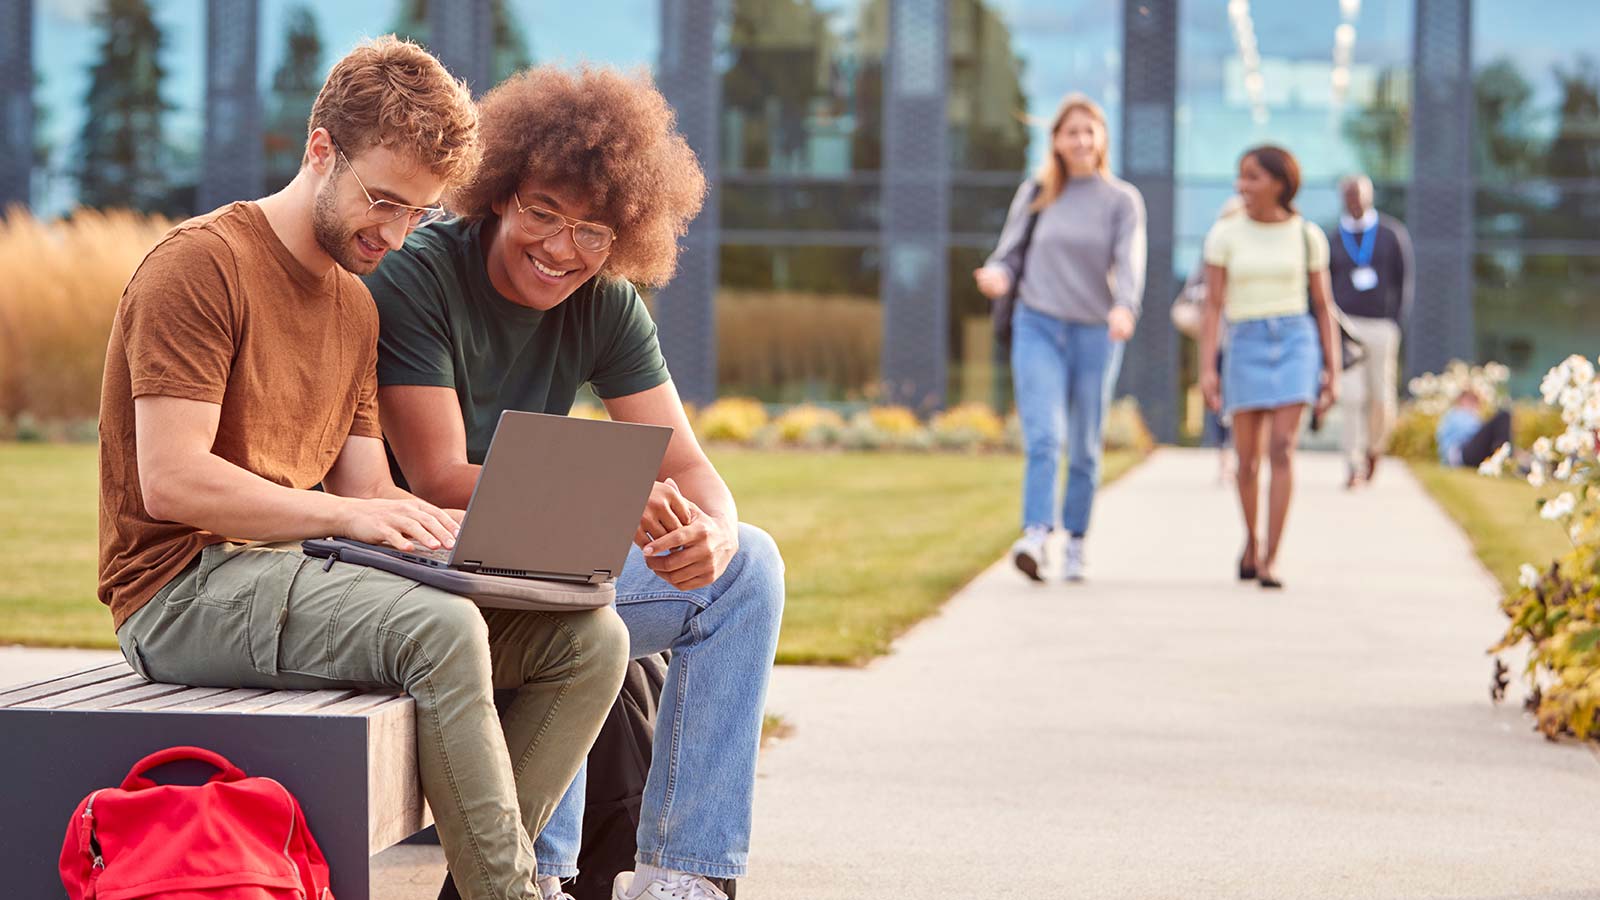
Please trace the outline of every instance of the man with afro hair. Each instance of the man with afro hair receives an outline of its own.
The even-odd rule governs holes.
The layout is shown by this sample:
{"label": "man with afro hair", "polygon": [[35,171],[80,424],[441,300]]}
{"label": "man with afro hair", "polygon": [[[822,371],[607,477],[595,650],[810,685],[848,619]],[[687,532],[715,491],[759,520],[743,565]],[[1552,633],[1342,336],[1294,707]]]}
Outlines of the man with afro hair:
{"label": "man with afro hair", "polygon": [[[618,874],[612,890],[617,899],[723,898],[726,881],[745,873],[760,727],[783,606],[783,561],[769,535],[739,520],[730,491],[698,443],[661,354],[655,326],[635,285],[660,286],[674,273],[680,238],[704,201],[705,178],[667,103],[648,77],[595,67],[570,71],[541,65],[495,87],[479,104],[484,159],[475,176],[449,198],[459,218],[418,231],[367,281],[380,311],[379,394],[384,429],[400,476],[422,498],[452,508],[467,504],[502,410],[567,415],[580,388],[589,384],[614,420],[672,427],[674,433],[616,589],[616,607],[628,629],[633,657],[672,650],[638,828],[636,871]],[[585,783],[581,772],[563,797],[524,797],[524,814],[535,831],[540,887],[547,898],[562,896],[560,880],[575,876]]]}

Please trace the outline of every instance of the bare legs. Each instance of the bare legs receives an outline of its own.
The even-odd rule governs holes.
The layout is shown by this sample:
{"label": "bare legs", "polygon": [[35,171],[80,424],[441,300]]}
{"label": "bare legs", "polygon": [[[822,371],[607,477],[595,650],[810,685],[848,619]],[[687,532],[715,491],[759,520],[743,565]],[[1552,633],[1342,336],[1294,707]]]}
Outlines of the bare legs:
{"label": "bare legs", "polygon": [[[1297,404],[1269,410],[1246,411],[1234,413],[1234,439],[1238,457],[1237,488],[1247,536],[1240,568],[1255,568],[1261,581],[1275,581],[1275,565],[1293,492],[1293,451],[1305,405]],[[1257,542],[1260,488],[1259,481],[1262,454],[1268,457],[1271,467],[1271,482],[1269,487],[1266,553],[1261,553]]]}

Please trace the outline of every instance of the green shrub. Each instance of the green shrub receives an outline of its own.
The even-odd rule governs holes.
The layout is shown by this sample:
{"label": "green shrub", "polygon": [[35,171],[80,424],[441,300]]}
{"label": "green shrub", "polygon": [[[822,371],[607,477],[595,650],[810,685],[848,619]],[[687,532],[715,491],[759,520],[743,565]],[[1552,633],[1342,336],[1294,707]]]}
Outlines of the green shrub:
{"label": "green shrub", "polygon": [[1532,448],[1539,438],[1544,437],[1553,440],[1565,431],[1567,427],[1560,408],[1530,401],[1516,403],[1513,409],[1513,446],[1522,449]]}
{"label": "green shrub", "polygon": [[1438,459],[1436,432],[1439,420],[1439,414],[1425,411],[1417,404],[1407,404],[1401,410],[1390,438],[1389,453],[1409,460],[1433,461]]}

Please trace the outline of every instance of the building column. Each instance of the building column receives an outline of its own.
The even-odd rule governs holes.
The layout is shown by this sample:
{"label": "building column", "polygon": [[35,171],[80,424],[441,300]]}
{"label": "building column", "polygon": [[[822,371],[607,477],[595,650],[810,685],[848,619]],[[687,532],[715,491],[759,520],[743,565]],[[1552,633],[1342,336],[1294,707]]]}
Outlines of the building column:
{"label": "building column", "polygon": [[1178,0],[1125,0],[1123,7],[1123,76],[1122,119],[1118,136],[1121,149],[1121,176],[1135,186],[1143,196],[1147,214],[1148,258],[1142,313],[1136,334],[1126,349],[1118,391],[1134,395],[1156,440],[1169,443],[1177,440],[1179,413],[1178,344],[1168,311],[1176,290],[1173,268],[1175,229],[1175,184],[1174,161],[1177,70]]}
{"label": "building column", "polygon": [[718,287],[720,213],[718,116],[721,102],[721,80],[717,65],[716,33],[720,21],[730,13],[725,0],[661,0],[662,35],[658,82],[664,95],[677,113],[677,126],[697,155],[709,185],[703,210],[690,224],[682,245],[675,277],[654,296],[654,310],[662,350],[677,389],[686,400],[703,405],[715,399],[717,388],[717,360],[715,302]]}
{"label": "building column", "polygon": [[1471,157],[1473,106],[1471,27],[1472,0],[1416,0],[1414,32],[1413,160],[1406,220],[1413,240],[1417,290],[1406,331],[1405,352],[1407,377],[1443,369],[1451,359],[1473,360],[1476,356],[1472,262],[1475,204]]}
{"label": "building column", "polygon": [[258,197],[262,191],[263,166],[261,102],[257,84],[258,0],[208,0],[206,5],[205,96],[205,133],[195,211],[202,213],[236,200]]}
{"label": "building column", "polygon": [[949,182],[947,100],[947,13],[945,0],[889,0],[889,35],[885,73],[883,161],[881,296],[883,308],[882,377],[887,401],[909,405],[920,412],[944,406],[947,384],[949,296],[948,272]]}
{"label": "building column", "polygon": [[466,81],[475,96],[480,96],[491,87],[491,66],[493,55],[493,13],[491,0],[432,0],[428,3],[427,16],[429,49],[453,75]]}
{"label": "building column", "polygon": [[30,199],[30,181],[33,158],[34,128],[32,40],[32,0],[0,0],[0,127],[0,187],[0,216],[10,204],[28,204]]}

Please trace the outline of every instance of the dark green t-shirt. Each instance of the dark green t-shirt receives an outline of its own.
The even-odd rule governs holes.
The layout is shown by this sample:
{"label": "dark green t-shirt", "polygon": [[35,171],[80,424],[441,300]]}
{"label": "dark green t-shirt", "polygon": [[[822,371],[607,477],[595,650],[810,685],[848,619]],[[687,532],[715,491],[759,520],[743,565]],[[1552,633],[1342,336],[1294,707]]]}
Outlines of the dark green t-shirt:
{"label": "dark green t-shirt", "polygon": [[506,300],[491,284],[486,268],[480,224],[459,219],[418,229],[365,280],[377,304],[381,323],[377,365],[378,385],[419,385],[452,387],[458,395],[466,431],[468,461],[481,465],[502,410],[515,410],[564,415],[569,412],[580,387],[587,381],[601,399],[626,396],[659,386],[669,380],[654,323],[633,284],[622,280],[593,278],[549,312],[531,309]]}

